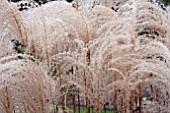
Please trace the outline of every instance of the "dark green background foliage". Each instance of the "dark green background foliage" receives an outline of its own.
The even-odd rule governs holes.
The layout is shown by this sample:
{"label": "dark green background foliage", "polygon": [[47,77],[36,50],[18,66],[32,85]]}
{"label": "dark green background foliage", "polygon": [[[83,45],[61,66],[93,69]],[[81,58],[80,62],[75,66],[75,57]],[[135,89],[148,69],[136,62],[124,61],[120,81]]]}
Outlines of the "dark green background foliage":
{"label": "dark green background foliage", "polygon": [[165,5],[169,5],[170,4],[170,0],[164,0]]}

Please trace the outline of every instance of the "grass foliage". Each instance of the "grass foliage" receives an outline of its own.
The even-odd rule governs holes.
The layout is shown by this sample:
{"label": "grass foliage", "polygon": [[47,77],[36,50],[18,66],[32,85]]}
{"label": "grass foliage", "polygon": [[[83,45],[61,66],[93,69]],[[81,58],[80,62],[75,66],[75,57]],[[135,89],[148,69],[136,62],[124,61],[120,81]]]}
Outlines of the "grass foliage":
{"label": "grass foliage", "polygon": [[[103,113],[104,106],[116,112],[127,113],[148,113],[153,112],[166,113],[170,112],[170,50],[170,13],[158,5],[155,0],[88,0],[86,1],[74,0],[72,4],[65,1],[56,1],[45,4],[37,8],[32,8],[26,11],[19,11],[15,3],[10,3],[6,0],[1,0],[0,3],[0,113],[26,112],[27,113],[45,113],[70,112],[71,109],[67,109],[70,104],[74,106],[79,106],[83,103],[81,110],[85,108],[87,113],[90,113],[92,106],[95,113]],[[61,105],[61,109],[58,109],[57,105]],[[71,112],[75,113],[78,111],[74,110]],[[111,113],[108,109],[106,113]]]}

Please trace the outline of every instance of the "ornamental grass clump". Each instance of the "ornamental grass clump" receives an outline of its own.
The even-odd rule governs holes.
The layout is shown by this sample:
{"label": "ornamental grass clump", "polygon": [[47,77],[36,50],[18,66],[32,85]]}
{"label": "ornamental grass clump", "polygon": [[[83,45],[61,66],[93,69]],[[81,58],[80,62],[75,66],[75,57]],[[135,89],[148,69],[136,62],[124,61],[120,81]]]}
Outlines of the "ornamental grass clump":
{"label": "ornamental grass clump", "polygon": [[[50,107],[53,103],[54,99],[55,85],[51,78],[47,75],[47,72],[45,72],[35,59],[30,56],[26,55],[21,55],[19,56],[23,58],[22,59],[18,59],[18,55],[10,55],[12,56],[7,56],[4,58],[0,59],[0,71],[1,75],[0,78],[1,82],[0,86],[1,102],[0,106],[2,113],[20,112],[39,113],[45,113],[50,112]],[[18,66],[13,66],[16,65]]]}
{"label": "ornamental grass clump", "polygon": [[41,113],[72,112],[68,108],[71,103],[73,107],[72,113],[76,113],[76,106],[80,107],[81,105],[86,107],[86,112],[90,113],[91,107],[95,113],[99,113],[103,109],[109,109],[115,112],[129,113],[138,112],[170,112],[170,88],[170,62],[169,39],[170,35],[169,28],[170,16],[168,11],[156,0],[102,0],[104,1],[96,0],[81,1],[77,0],[70,3],[63,1],[55,1],[33,8],[28,8],[24,10],[19,10],[16,3],[10,3],[5,0],[1,0],[0,3],[0,90],[0,113],[22,112],[35,113]]}

